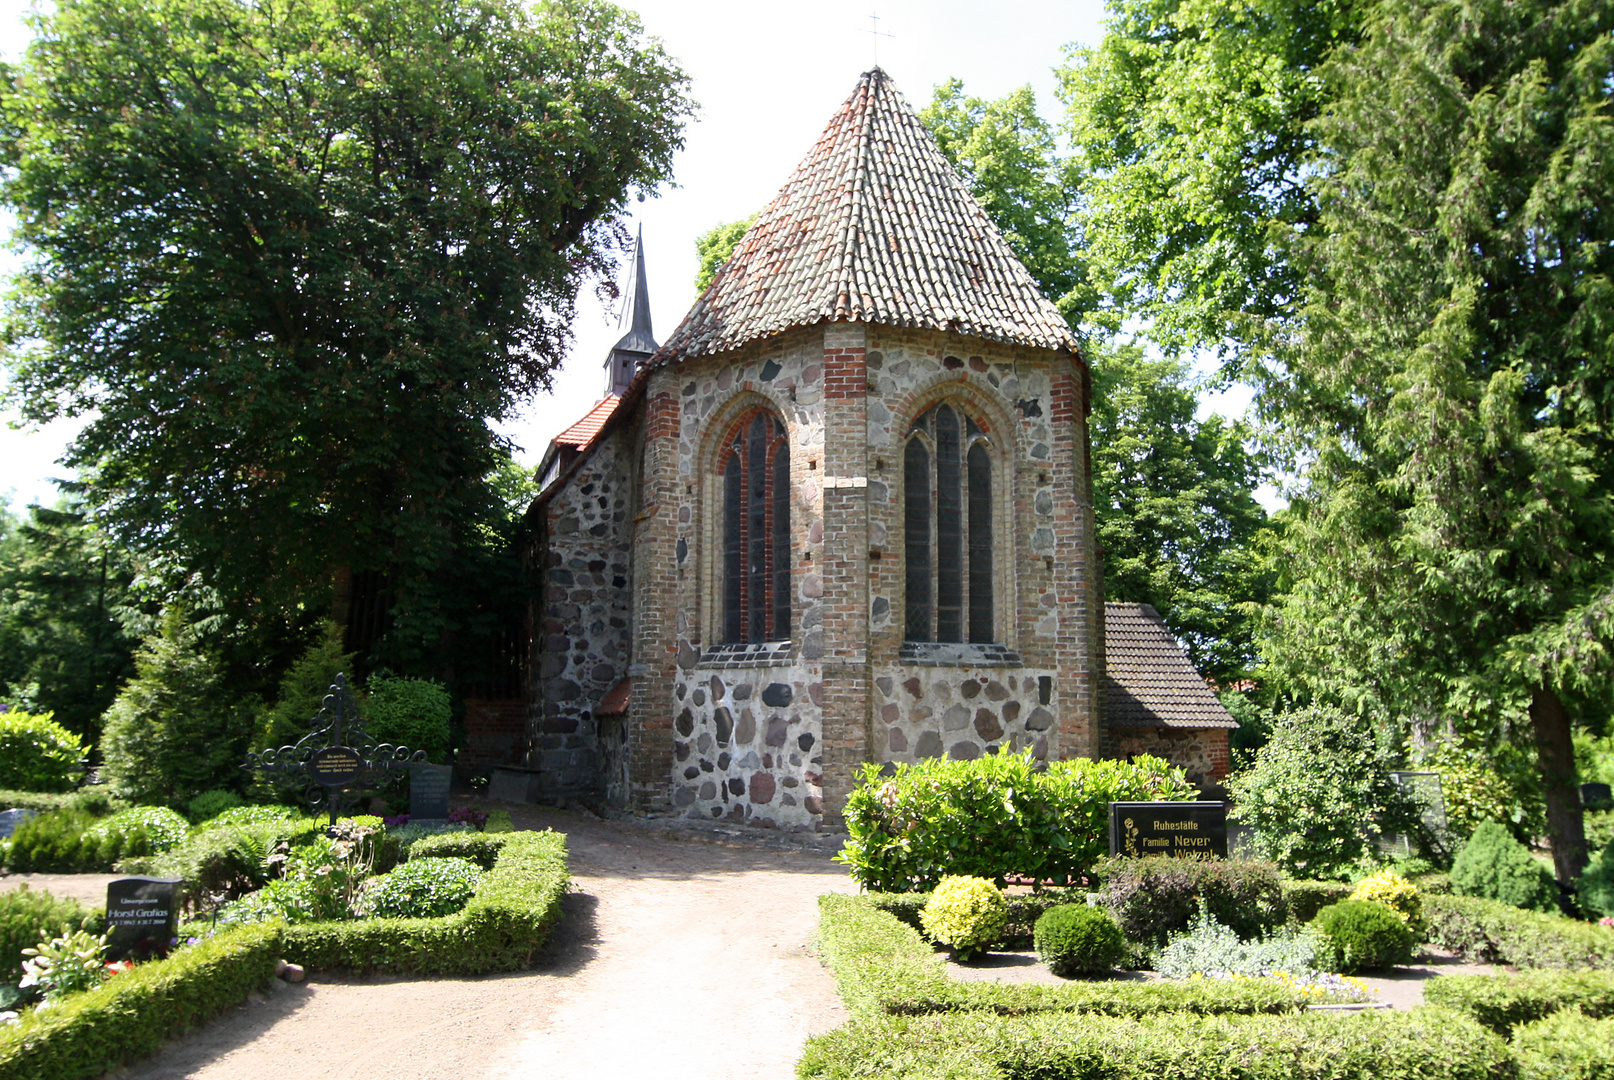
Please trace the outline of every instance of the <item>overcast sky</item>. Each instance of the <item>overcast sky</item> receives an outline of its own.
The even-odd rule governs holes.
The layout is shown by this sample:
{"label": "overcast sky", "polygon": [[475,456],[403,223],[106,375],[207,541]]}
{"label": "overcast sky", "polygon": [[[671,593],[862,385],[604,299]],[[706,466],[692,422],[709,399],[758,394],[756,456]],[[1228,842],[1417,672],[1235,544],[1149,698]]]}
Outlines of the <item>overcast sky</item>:
{"label": "overcast sky", "polygon": [[[970,94],[993,98],[1030,83],[1045,117],[1058,120],[1053,73],[1070,43],[1093,44],[1101,37],[1102,3],[1091,0],[1003,0],[989,5],[958,0],[890,0],[877,6],[833,0],[808,4],[762,4],[732,0],[643,0],[635,5],[648,33],[658,37],[690,76],[699,113],[675,162],[675,183],[638,207],[630,227],[642,225],[656,339],[666,340],[694,299],[694,238],[717,223],[745,217],[768,202],[876,57],[916,109],[929,101],[934,85],[959,76]],[[504,429],[521,446],[523,460],[535,463],[550,438],[585,413],[604,391],[603,357],[620,333],[615,319],[585,288],[569,358],[551,393],[534,400]],[[0,430],[0,501],[10,488],[15,505],[55,500],[47,478],[63,471],[53,464],[75,429],[71,424],[40,430]],[[30,4],[0,0],[0,51],[13,58],[27,45],[22,16]],[[871,11],[878,11],[882,37],[871,34]]]}

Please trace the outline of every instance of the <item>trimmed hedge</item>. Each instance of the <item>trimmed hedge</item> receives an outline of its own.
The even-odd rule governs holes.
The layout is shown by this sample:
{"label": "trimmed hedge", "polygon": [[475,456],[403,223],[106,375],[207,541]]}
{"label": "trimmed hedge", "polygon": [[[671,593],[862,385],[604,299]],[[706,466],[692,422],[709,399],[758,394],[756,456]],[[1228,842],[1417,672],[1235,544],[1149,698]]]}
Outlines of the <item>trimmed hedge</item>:
{"label": "trimmed hedge", "polygon": [[942,957],[924,942],[917,931],[880,907],[882,898],[833,894],[820,896],[819,953],[836,979],[843,1000],[855,1017],[869,1019],[892,1015],[919,1015],[956,1012],[986,1012],[1006,1016],[1043,1012],[1071,1012],[1133,1017],[1165,1013],[1204,1015],[1227,1013],[1294,1013],[1315,999],[1270,980],[1231,981],[1074,983],[1063,986],[958,982],[945,977]]}
{"label": "trimmed hedge", "polygon": [[30,1012],[17,1024],[0,1027],[0,1080],[82,1080],[157,1051],[168,1038],[196,1025],[241,1002],[272,979],[281,950],[282,924],[274,923],[226,931],[163,960],[140,965],[83,994],[68,998],[50,1010]]}
{"label": "trimmed hedge", "polygon": [[522,834],[507,832],[490,834],[473,832],[446,832],[421,837],[410,845],[408,856],[410,860],[425,858],[452,857],[469,859],[486,870],[492,869],[505,845],[514,837]]}
{"label": "trimmed hedge", "polygon": [[433,856],[457,856],[479,861],[476,852],[487,855],[489,838],[497,845],[496,857],[467,906],[453,915],[430,919],[377,919],[306,923],[285,928],[286,959],[314,969],[393,972],[429,975],[468,975],[521,970],[547,941],[560,912],[560,902],[569,884],[564,835],[552,832],[519,832],[494,835],[457,833],[423,838],[411,848],[411,859]]}
{"label": "trimmed hedge", "polygon": [[1470,960],[1505,963],[1524,968],[1581,968],[1614,969],[1614,929],[1555,915],[1530,911],[1484,898],[1434,894],[1425,896],[1423,912],[1430,942],[1456,952]]}
{"label": "trimmed hedge", "polygon": [[1590,1019],[1571,1010],[1566,1010],[1515,1031],[1513,1046],[1517,1080],[1614,1080],[1614,1019]]}
{"label": "trimmed hedge", "polygon": [[1614,1017],[1614,973],[1599,971],[1567,971],[1539,970],[1512,976],[1454,975],[1437,977],[1425,983],[1424,1002],[1440,1005],[1465,1014],[1486,1027],[1505,1036],[1513,1029],[1564,1010],[1578,1010],[1590,1018]]}
{"label": "trimmed hedge", "polygon": [[1378,1011],[1355,1014],[1149,1016],[1141,1019],[1046,1014],[984,1024],[978,1016],[895,1018],[852,1024],[809,1040],[796,1073],[801,1080],[847,1080],[871,1077],[900,1077],[910,1080],[1159,1080],[1496,1080],[1512,1076],[1507,1045],[1467,1018],[1440,1009],[1428,1008],[1404,1012]]}
{"label": "trimmed hedge", "polygon": [[95,815],[106,815],[113,811],[113,801],[105,787],[96,787],[65,794],[57,794],[0,789],[0,809],[29,809],[42,813],[71,808],[84,809]]}
{"label": "trimmed hedge", "polygon": [[[1005,897],[1008,908],[1007,921],[997,945],[1006,948],[1033,948],[1035,923],[1045,912],[1057,906],[1086,902],[1087,893],[1079,889],[1050,889],[1039,893],[1009,895]],[[925,937],[920,914],[932,893],[865,893],[862,899],[912,927]]]}
{"label": "trimmed hedge", "polygon": [[1320,909],[1347,899],[1353,890],[1353,886],[1338,882],[1299,880],[1284,880],[1281,886],[1289,919],[1294,924],[1310,923]]}

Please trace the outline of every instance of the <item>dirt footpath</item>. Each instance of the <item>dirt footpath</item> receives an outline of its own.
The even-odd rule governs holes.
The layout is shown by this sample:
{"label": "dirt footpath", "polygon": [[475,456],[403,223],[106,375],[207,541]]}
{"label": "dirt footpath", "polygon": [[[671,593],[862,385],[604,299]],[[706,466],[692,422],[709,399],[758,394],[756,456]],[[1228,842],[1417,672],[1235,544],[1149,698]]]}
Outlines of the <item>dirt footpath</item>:
{"label": "dirt footpath", "polygon": [[634,822],[612,823],[557,811],[513,807],[518,828],[555,828],[568,834],[574,885],[561,924],[541,967],[528,973],[468,979],[315,979],[302,986],[284,984],[115,1076],[123,1080],[276,1080],[362,1077],[366,1080],[556,1080],[790,1078],[806,1036],[835,1028],[847,1019],[831,979],[808,948],[816,928],[816,897],[823,892],[856,890],[840,866],[825,853],[753,836],[727,843],[675,835]]}

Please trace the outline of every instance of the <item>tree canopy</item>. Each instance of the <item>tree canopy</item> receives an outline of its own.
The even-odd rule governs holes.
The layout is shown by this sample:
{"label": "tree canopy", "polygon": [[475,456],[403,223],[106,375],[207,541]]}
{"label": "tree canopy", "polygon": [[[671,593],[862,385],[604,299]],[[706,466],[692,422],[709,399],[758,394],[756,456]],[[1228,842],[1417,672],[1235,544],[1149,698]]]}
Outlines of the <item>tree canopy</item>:
{"label": "tree canopy", "polygon": [[488,425],[546,382],[564,352],[575,293],[585,277],[606,274],[626,234],[615,223],[629,196],[666,180],[690,108],[684,76],[630,14],[595,0],[556,0],[531,8],[514,0],[66,0],[35,20],[37,38],[3,90],[3,198],[16,212],[29,261],[9,310],[13,402],[33,421],[70,413],[91,418],[66,459],[82,471],[94,513],[134,547],[166,552],[185,573],[199,573],[233,611],[255,620],[314,618],[328,612],[334,567],[380,576],[393,598],[394,663],[427,658],[459,620],[446,614],[467,589],[464,564],[501,511],[491,483],[508,451]]}

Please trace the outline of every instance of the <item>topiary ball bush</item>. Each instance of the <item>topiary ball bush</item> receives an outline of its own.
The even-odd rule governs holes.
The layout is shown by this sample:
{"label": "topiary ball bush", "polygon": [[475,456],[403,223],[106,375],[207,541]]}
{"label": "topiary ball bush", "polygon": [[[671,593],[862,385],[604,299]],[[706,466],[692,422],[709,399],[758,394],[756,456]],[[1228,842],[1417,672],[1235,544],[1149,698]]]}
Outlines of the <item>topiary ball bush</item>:
{"label": "topiary ball bush", "polygon": [[1066,978],[1079,975],[1097,975],[1106,973],[1120,961],[1127,951],[1127,940],[1113,917],[1103,908],[1081,904],[1069,904],[1051,908],[1038,918],[1033,929],[1034,944],[1039,957],[1054,974]]}
{"label": "topiary ball bush", "polygon": [[1378,970],[1411,961],[1417,936],[1399,913],[1381,902],[1363,900],[1346,900],[1321,909],[1310,925],[1323,936],[1318,958],[1329,971],[1348,974],[1363,970]]}
{"label": "topiary ball bush", "polygon": [[1008,907],[1002,892],[990,881],[983,878],[964,876],[943,876],[920,914],[921,926],[932,939],[951,948],[958,959],[966,960],[981,952],[1000,938],[1007,921]]}
{"label": "topiary ball bush", "polygon": [[353,913],[359,918],[430,918],[450,915],[462,909],[474,894],[484,872],[480,866],[468,859],[453,857],[429,857],[411,861],[384,875],[367,880],[354,900]]}
{"label": "topiary ball bush", "polygon": [[1457,855],[1450,874],[1453,892],[1459,895],[1475,896],[1498,901],[1522,908],[1550,913],[1558,912],[1558,889],[1551,871],[1518,842],[1502,824],[1487,822],[1479,827]]}
{"label": "topiary ball bush", "polygon": [[0,713],[0,789],[28,792],[61,793],[73,790],[83,775],[87,752],[78,736],[53,720],[53,713],[33,714],[13,711]]}

